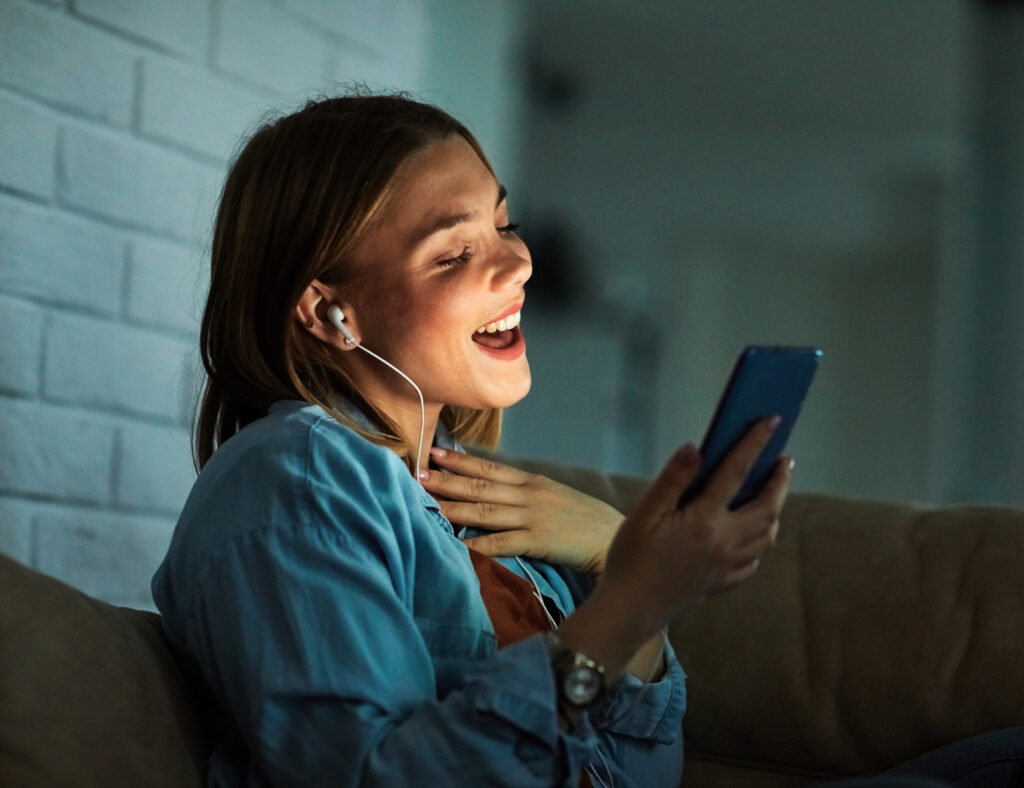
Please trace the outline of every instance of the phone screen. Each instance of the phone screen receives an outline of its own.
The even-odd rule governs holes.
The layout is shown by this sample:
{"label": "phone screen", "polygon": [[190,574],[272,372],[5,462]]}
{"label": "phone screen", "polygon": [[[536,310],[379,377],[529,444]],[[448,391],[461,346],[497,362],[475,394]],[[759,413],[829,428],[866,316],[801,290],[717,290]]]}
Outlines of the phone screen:
{"label": "phone screen", "polygon": [[763,346],[749,346],[740,354],[716,409],[700,448],[702,463],[697,477],[680,498],[680,507],[699,495],[710,477],[727,454],[756,422],[778,414],[781,420],[770,441],[758,458],[746,480],[729,505],[729,509],[736,509],[756,497],[767,481],[792,431],[822,355],[819,349],[807,347]]}

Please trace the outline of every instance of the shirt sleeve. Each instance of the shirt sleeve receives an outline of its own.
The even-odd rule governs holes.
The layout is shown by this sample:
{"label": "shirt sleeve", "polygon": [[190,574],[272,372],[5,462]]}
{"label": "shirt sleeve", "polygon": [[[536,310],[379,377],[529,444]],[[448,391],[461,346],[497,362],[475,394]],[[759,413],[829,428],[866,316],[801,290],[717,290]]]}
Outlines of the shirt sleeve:
{"label": "shirt sleeve", "polygon": [[667,634],[662,634],[666,665],[665,674],[656,682],[646,683],[628,673],[620,676],[600,703],[588,712],[588,717],[600,740],[596,749],[597,757],[591,759],[589,768],[597,771],[601,781],[607,785],[678,786],[682,780],[683,760],[682,721],[686,707],[685,675],[668,640]]}
{"label": "shirt sleeve", "polygon": [[[662,636],[666,670],[658,681],[649,683],[627,673],[622,674],[612,685],[602,700],[585,715],[586,724],[593,729],[600,741],[587,768],[598,773],[593,783],[620,786],[677,786],[681,783],[683,762],[682,720],[686,709],[685,674],[667,637],[667,631]],[[562,580],[574,606],[592,590],[593,581],[590,577],[563,567],[553,567],[545,575],[557,574]]]}
{"label": "shirt sleeve", "polygon": [[[396,488],[396,467],[361,462],[342,486],[316,483],[302,506],[284,503],[289,497],[260,494],[271,502],[258,515],[265,519],[217,546],[201,578],[189,585],[187,648],[233,719],[258,769],[270,784],[297,786],[379,786],[443,784],[513,786],[573,785],[575,776],[593,757],[599,737],[584,725],[567,734],[558,728],[553,675],[543,640],[533,637],[485,658],[467,660],[463,684],[439,698],[431,649],[413,613],[409,566],[417,560],[411,538],[410,507]],[[454,630],[443,634],[447,642],[472,635]]]}

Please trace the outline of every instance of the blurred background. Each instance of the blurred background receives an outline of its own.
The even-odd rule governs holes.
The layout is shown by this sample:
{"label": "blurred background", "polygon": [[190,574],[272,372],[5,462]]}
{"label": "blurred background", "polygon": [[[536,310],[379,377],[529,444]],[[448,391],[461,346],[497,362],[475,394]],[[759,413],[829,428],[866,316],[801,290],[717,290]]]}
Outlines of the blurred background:
{"label": "blurred background", "polygon": [[0,550],[109,601],[147,607],[149,582],[193,477],[187,434],[195,395],[196,340],[212,211],[230,153],[262,116],[352,81],[413,91],[466,120],[490,153],[535,260],[523,321],[535,385],[529,397],[507,413],[504,452],[635,474],[652,474],[682,440],[699,441],[734,359],[744,344],[816,344],[825,357],[792,441],[798,490],[924,502],[1024,503],[1024,68],[1024,2],[935,0],[420,0],[0,0]]}

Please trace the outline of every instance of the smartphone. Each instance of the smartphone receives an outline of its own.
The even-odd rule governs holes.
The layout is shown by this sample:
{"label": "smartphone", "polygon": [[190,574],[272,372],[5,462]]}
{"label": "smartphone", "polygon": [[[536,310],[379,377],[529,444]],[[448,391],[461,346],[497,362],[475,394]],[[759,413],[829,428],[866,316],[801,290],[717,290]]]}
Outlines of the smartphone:
{"label": "smartphone", "polygon": [[749,346],[739,355],[701,445],[702,464],[697,476],[679,500],[679,508],[699,495],[708,480],[728,453],[756,422],[778,414],[781,420],[771,439],[756,461],[746,480],[729,505],[729,509],[735,509],[757,497],[770,476],[794,426],[822,355],[819,349],[807,347],[765,346]]}

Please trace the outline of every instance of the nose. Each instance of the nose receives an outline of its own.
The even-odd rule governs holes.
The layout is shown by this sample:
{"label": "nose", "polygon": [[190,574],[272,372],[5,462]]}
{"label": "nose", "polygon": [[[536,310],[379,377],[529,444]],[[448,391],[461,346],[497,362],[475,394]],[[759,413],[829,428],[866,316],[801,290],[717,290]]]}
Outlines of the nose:
{"label": "nose", "polygon": [[520,242],[513,248],[504,248],[497,252],[491,279],[491,289],[497,291],[509,288],[521,288],[532,274],[532,259],[526,246]]}

